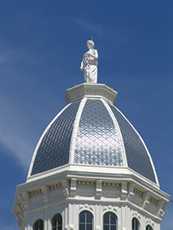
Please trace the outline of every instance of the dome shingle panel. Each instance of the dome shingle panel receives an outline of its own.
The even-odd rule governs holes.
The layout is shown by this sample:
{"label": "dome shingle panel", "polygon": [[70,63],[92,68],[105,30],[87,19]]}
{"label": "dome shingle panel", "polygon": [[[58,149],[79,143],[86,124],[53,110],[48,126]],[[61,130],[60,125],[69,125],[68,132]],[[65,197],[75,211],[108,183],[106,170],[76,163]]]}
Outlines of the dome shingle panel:
{"label": "dome shingle panel", "polygon": [[123,145],[118,131],[119,127],[115,128],[115,127],[109,113],[101,100],[96,100],[88,99],[83,109],[80,120],[79,125],[78,131],[76,139],[74,163],[88,165],[102,165],[115,166],[119,166],[123,165],[123,159],[122,155],[123,149],[122,145]]}
{"label": "dome shingle panel", "polygon": [[50,126],[43,137],[39,146],[36,152],[36,156],[34,162],[31,175],[32,175],[45,171],[61,166],[68,163],[69,159],[69,151],[72,131],[73,129],[73,125],[79,105],[79,101],[70,105],[58,116],[57,117]]}
{"label": "dome shingle panel", "polygon": [[148,151],[142,139],[135,129],[134,129],[130,123],[121,113],[115,106],[111,106],[111,108],[119,124],[121,132],[123,136],[124,143],[126,152],[127,161],[129,168],[130,168],[136,171],[145,177],[148,178],[153,181],[156,182],[153,168],[149,155]]}

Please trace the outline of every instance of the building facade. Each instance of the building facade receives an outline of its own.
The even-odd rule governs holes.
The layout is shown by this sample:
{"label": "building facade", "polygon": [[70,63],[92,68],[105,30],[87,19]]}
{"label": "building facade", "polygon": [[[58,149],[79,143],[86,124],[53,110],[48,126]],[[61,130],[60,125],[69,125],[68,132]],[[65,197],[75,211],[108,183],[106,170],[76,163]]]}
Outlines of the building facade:
{"label": "building facade", "polygon": [[134,230],[160,230],[160,224],[165,212],[165,207],[169,199],[169,195],[160,190],[159,182],[151,156],[142,138],[133,126],[122,113],[114,104],[117,94],[117,92],[104,84],[89,84],[85,83],[76,86],[66,91],[66,100],[67,104],[51,122],[43,133],[35,149],[29,170],[27,179],[25,183],[18,186],[16,190],[15,212],[19,226],[21,230]]}

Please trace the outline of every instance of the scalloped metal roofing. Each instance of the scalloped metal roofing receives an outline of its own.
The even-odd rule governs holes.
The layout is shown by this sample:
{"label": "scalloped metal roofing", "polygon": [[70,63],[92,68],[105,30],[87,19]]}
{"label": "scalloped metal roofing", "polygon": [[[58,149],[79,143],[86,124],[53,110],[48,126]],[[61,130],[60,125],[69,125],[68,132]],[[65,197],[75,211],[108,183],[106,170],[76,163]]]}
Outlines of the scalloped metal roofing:
{"label": "scalloped metal roofing", "polygon": [[81,100],[67,105],[52,121],[44,132],[37,145],[30,168],[30,176],[39,173],[62,166],[66,164],[102,166],[118,167],[122,166],[126,166],[134,170],[143,176],[156,183],[157,183],[156,175],[153,163],[150,155],[141,137],[130,123],[118,109],[107,101],[103,99],[85,97]]}

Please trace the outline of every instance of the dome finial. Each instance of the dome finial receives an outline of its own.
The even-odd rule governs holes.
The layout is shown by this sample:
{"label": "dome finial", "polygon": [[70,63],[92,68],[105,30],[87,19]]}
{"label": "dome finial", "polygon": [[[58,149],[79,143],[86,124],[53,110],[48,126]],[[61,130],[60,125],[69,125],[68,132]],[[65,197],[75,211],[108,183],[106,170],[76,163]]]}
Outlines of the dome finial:
{"label": "dome finial", "polygon": [[93,40],[92,39],[88,39],[90,40],[87,40],[87,44],[88,51],[87,51],[84,53],[80,68],[81,70],[84,74],[84,76],[86,83],[97,83],[97,77],[98,55],[97,49],[94,48],[95,44]]}

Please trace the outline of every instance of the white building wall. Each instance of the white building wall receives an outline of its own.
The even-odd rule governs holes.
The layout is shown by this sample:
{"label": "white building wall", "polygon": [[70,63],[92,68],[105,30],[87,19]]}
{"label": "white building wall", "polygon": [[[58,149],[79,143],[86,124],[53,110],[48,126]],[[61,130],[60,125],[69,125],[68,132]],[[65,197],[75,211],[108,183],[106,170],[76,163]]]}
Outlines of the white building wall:
{"label": "white building wall", "polygon": [[[99,178],[95,181],[79,181],[73,180],[73,183],[66,183],[65,187],[61,186],[54,186],[54,189],[44,189],[39,193],[29,198],[25,209],[23,221],[24,230],[32,230],[32,227],[36,220],[40,219],[44,219],[44,230],[51,230],[51,219],[58,213],[62,214],[63,222],[63,230],[79,230],[79,215],[82,210],[87,210],[93,213],[94,219],[94,230],[103,230],[103,217],[104,213],[110,211],[116,214],[118,221],[118,230],[132,230],[132,220],[135,216],[139,221],[141,225],[141,230],[145,230],[148,223],[153,227],[153,230],[160,230],[159,218],[150,211],[142,207],[146,200],[142,198],[145,193],[145,191],[141,194],[126,191],[129,187],[123,183],[123,187],[120,183],[106,182],[100,183]],[[149,202],[149,206],[150,208],[153,202]]]}

